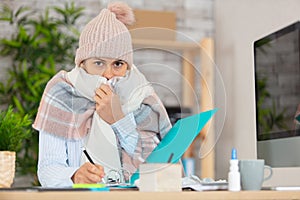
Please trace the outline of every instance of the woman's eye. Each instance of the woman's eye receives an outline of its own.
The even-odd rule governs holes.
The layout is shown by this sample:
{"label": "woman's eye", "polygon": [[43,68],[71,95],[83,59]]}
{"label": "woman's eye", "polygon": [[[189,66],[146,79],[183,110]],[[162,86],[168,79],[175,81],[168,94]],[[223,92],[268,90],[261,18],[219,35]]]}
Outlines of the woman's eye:
{"label": "woman's eye", "polygon": [[115,63],[114,61],[114,66],[117,67],[122,67],[124,64],[124,62],[120,61],[116,61]]}
{"label": "woman's eye", "polygon": [[95,61],[94,63],[98,66],[103,66],[105,64],[101,61]]}

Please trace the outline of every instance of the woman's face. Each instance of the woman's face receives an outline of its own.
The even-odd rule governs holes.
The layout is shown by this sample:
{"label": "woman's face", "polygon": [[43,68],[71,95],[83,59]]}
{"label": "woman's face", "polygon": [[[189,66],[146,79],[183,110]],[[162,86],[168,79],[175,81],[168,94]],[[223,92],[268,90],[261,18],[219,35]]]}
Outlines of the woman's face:
{"label": "woman's face", "polygon": [[104,77],[108,79],[108,80],[116,76],[125,76],[128,66],[128,65],[125,61],[121,60],[112,59],[106,58],[90,58],[85,60],[79,66],[86,70],[86,72],[92,75],[99,75]]}

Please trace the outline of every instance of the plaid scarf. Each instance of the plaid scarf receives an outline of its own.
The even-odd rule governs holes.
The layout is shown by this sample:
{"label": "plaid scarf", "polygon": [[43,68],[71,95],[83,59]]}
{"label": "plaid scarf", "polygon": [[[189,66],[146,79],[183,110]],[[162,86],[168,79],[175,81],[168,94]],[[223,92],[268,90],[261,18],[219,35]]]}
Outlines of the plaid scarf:
{"label": "plaid scarf", "polygon": [[[48,82],[41,100],[36,119],[33,125],[35,129],[67,138],[72,139],[79,139],[85,136],[91,127],[92,117],[95,110],[95,103],[93,99],[94,95],[94,90],[99,87],[103,83],[107,83],[105,78],[100,76],[87,74],[84,70],[76,66],[71,72],[61,71]],[[139,108],[145,97],[152,95],[154,91],[145,79],[145,78],[134,65],[130,72],[123,78],[117,77],[118,84],[114,83],[114,91],[120,96],[123,112],[126,114]]]}
{"label": "plaid scarf", "polygon": [[33,127],[34,128],[39,131],[44,131],[48,133],[52,134],[66,138],[73,139],[80,139],[84,137],[88,132],[91,126],[92,119],[95,109],[95,103],[89,99],[85,97],[83,97],[81,93],[73,87],[66,77],[67,73],[66,71],[61,71],[53,77],[48,83],[44,91]]}

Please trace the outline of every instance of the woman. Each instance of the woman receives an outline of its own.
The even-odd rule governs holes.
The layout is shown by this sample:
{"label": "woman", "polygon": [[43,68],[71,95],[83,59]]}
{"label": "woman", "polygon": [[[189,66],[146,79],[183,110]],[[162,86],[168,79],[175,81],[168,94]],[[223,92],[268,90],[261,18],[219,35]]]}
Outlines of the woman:
{"label": "woman", "polygon": [[[75,183],[98,183],[112,170],[121,170],[131,173],[136,171],[139,165],[143,162],[169,130],[171,125],[165,109],[149,83],[133,64],[133,52],[130,34],[126,26],[134,22],[133,12],[126,4],[118,2],[109,5],[107,9],[103,9],[98,16],[91,20],[84,28],[79,39],[79,45],[75,58],[75,68],[69,72],[62,71],[55,75],[48,83],[43,95],[35,122],[33,127],[39,131],[39,150],[38,177],[42,186],[55,187],[70,186]],[[83,153],[84,147],[92,158],[95,164],[89,163]]]}

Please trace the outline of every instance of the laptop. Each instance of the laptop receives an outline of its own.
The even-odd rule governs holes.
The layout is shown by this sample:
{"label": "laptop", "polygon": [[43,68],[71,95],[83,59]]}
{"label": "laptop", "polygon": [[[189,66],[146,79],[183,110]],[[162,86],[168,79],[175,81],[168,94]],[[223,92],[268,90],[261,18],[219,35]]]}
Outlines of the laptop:
{"label": "laptop", "polygon": [[[184,118],[178,120],[175,124],[161,141],[158,145],[146,159],[145,163],[177,163],[181,157],[190,145],[206,124],[212,117],[216,113],[217,109],[206,111],[201,113]],[[134,185],[134,181],[139,178],[139,173],[138,171],[131,175],[130,183]]]}

